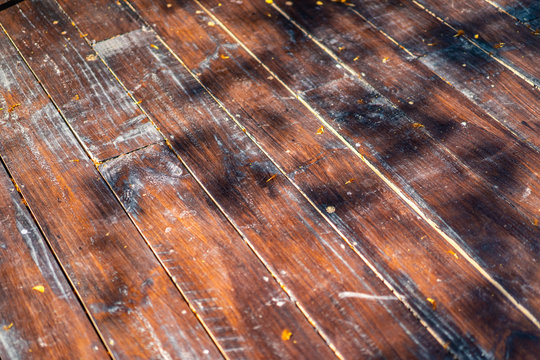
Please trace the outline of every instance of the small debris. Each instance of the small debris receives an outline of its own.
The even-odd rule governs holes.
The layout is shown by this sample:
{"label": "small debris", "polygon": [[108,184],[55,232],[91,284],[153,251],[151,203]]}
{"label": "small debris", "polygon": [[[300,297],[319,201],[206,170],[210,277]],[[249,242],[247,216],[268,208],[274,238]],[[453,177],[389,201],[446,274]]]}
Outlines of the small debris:
{"label": "small debris", "polygon": [[151,47],[155,49],[159,49],[159,47],[154,44],[150,44],[150,48]]}
{"label": "small debris", "polygon": [[80,37],[83,38],[87,37],[88,35],[88,33],[84,33],[86,34],[80,34]]}
{"label": "small debris", "polygon": [[480,38],[479,37],[479,34],[475,34],[474,37],[476,39]]}
{"label": "small debris", "polygon": [[287,6],[292,6],[293,4],[293,2],[291,1],[286,1],[285,4]]}
{"label": "small debris", "polygon": [[264,1],[268,4],[272,4],[273,2],[273,0],[266,0]]}
{"label": "small debris", "polygon": [[408,101],[409,106],[410,105],[414,105],[414,101]]}
{"label": "small debris", "polygon": [[357,102],[359,104],[363,104],[364,102],[364,100],[362,99],[358,99]]}
{"label": "small debris", "polygon": [[44,293],[45,289],[43,285],[37,285],[33,287],[32,290],[39,291],[37,292]]}
{"label": "small debris", "polygon": [[416,122],[411,125],[415,128],[423,128],[424,126],[424,125]]}
{"label": "small debris", "polygon": [[448,250],[448,253],[453,256],[457,259],[459,259],[458,255],[453,251],[452,250]]}
{"label": "small debris", "polygon": [[353,178],[350,179],[345,182],[345,185],[349,184],[355,181],[355,179]]}
{"label": "small debris", "polygon": [[316,5],[321,6],[323,5],[323,2],[322,1],[318,1],[317,0]]}
{"label": "small debris", "polygon": [[172,4],[168,3],[166,5],[167,8],[171,8],[172,6]]}
{"label": "small debris", "polygon": [[63,31],[62,30],[61,35],[66,35],[67,33],[67,31]]}
{"label": "small debris", "polygon": [[97,56],[95,54],[91,54],[87,56],[86,55],[86,60],[89,61],[95,61],[97,60]]}
{"label": "small debris", "polygon": [[57,25],[59,22],[60,21],[57,20],[53,21],[53,25]]}
{"label": "small debris", "polygon": [[13,323],[12,321],[9,325],[5,326],[3,326],[3,328],[6,332],[7,331],[12,328],[14,324]]}
{"label": "small debris", "polygon": [[80,96],[77,94],[72,98],[76,101],[80,100]]}
{"label": "small debris", "polygon": [[457,31],[457,33],[452,37],[459,37],[465,34],[465,31],[461,29]]}
{"label": "small debris", "polygon": [[211,21],[210,21],[206,24],[211,27],[212,27],[216,25],[215,22]]}
{"label": "small debris", "polygon": [[430,303],[432,304],[433,311],[434,310],[436,310],[437,306],[436,301],[432,298],[428,297],[426,300]]}
{"label": "small debris", "polygon": [[356,56],[353,60],[353,61],[357,61],[359,58],[359,56]]}
{"label": "small debris", "polygon": [[16,108],[22,105],[19,103],[17,103],[13,105],[8,108],[8,112],[11,112]]}
{"label": "small debris", "polygon": [[336,209],[334,206],[327,206],[326,208],[326,212],[332,214],[330,213],[335,213]]}
{"label": "small debris", "polygon": [[500,42],[502,43],[498,43],[494,45],[494,48],[498,49],[503,47],[505,44],[506,43]]}
{"label": "small debris", "polygon": [[229,59],[229,56],[225,55],[226,54],[222,54],[220,55],[221,59]]}
{"label": "small debris", "polygon": [[382,60],[383,63],[387,63],[389,59],[389,57],[384,57]]}
{"label": "small debris", "polygon": [[340,46],[339,48],[338,46],[338,52],[340,52],[344,50],[346,48],[344,46]]}
{"label": "small debris", "polygon": [[266,181],[266,183],[267,183],[274,179],[275,177],[276,179],[277,174],[272,175],[270,178],[269,177]]}
{"label": "small debris", "polygon": [[[281,337],[283,341],[289,341],[292,336],[292,332],[288,329],[284,329],[281,334]],[[266,0],[267,2],[270,0]]]}
{"label": "small debris", "polygon": [[323,134],[324,132],[324,127],[322,126],[317,130],[316,134],[319,135]]}

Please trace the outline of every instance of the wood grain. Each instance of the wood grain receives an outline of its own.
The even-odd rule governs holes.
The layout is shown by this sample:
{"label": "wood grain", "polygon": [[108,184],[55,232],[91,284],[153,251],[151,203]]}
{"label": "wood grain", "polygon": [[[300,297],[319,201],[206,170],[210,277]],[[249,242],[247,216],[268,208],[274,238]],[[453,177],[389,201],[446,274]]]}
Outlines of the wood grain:
{"label": "wood grain", "polygon": [[[435,73],[449,82],[470,100],[490,114],[495,121],[499,121],[520,139],[535,147],[538,152],[540,141],[537,135],[540,130],[540,97],[538,92],[527,83],[462,37],[455,37],[455,31],[439,22],[427,13],[408,1],[378,1],[366,0],[358,7],[334,10],[341,17],[350,18],[352,12],[366,19],[409,52],[417,56],[419,61]],[[324,9],[330,8],[331,12],[336,6],[329,5]],[[344,45],[347,52],[353,50],[348,46]],[[345,52],[343,58],[349,57]]]}
{"label": "wood grain", "polygon": [[[276,281],[269,272],[169,148],[164,144],[151,146],[104,163],[100,168],[126,208],[154,249],[162,262],[228,357],[238,359],[331,359],[335,355]],[[282,333],[289,331],[294,335],[289,339],[282,339]]]}
{"label": "wood grain", "polygon": [[[440,357],[443,351],[427,331],[392,294],[323,218],[287,180],[275,166],[232,120],[154,35],[148,30],[137,30],[96,44],[96,50],[135,96],[168,138],[171,145],[238,229],[242,232],[276,279],[303,310],[325,339],[343,356],[351,358],[364,354],[368,357]],[[362,295],[347,297],[350,293],[367,294],[368,300],[362,301]]]}
{"label": "wood grain", "polygon": [[[500,11],[483,0],[461,0],[449,2],[444,0],[414,0],[419,4],[438,17],[442,18],[456,30],[463,30],[468,38],[475,44],[498,59],[521,75],[537,87],[540,87],[540,68],[537,63],[540,56],[540,42],[538,36],[525,26],[518,23],[513,19]],[[479,38],[474,38],[477,33]]]}
{"label": "wood grain", "polygon": [[76,289],[112,353],[116,358],[219,358],[220,354],[176,288],[107,186],[89,158],[79,145],[70,130],[17,53],[13,49],[5,35],[0,34],[0,107],[4,109],[1,113],[0,153],[9,171],[19,186],[44,234]]}
{"label": "wood grain", "polygon": [[84,310],[81,306],[37,227],[5,170],[2,166],[0,172],[0,357],[5,360],[15,359],[50,358],[60,358],[68,354],[72,357],[80,359],[108,359],[106,351]]}
{"label": "wood grain", "polygon": [[[400,186],[418,204],[422,212],[426,213],[469,254],[533,312],[538,313],[540,305],[537,301],[539,290],[522,284],[536,283],[540,275],[535,266],[538,249],[537,212],[538,184],[536,167],[538,154],[523,148],[519,143],[509,144],[501,139],[505,130],[495,127],[497,137],[484,128],[492,125],[485,120],[480,126],[471,120],[482,119],[467,106],[467,101],[456,103],[454,98],[447,96],[446,90],[432,88],[428,97],[424,90],[408,78],[408,87],[391,83],[397,78],[387,76],[394,73],[400,80],[407,80],[404,75],[415,74],[414,69],[389,72],[382,62],[377,64],[366,57],[384,59],[380,49],[367,46],[372,39],[367,35],[378,36],[370,27],[356,27],[355,34],[363,34],[364,43],[363,64],[376,72],[365,77],[380,81],[380,88],[395,101],[402,99],[401,110],[406,109],[412,119],[408,119],[382,96],[352,76],[338,68],[332,58],[320,52],[306,36],[283,18],[266,3],[248,3],[218,7],[215,2],[214,12],[225,21],[263,62],[338,131],[382,172]],[[415,97],[410,100],[399,92],[409,93],[414,90]],[[318,19],[330,24],[330,19],[321,12]],[[337,19],[331,26],[340,28]],[[464,160],[468,165],[458,162],[456,158]],[[432,108],[439,101],[441,108]],[[521,151],[532,157],[523,157]],[[509,205],[508,198],[516,200]],[[466,119],[466,127],[460,124]]]}
{"label": "wood grain", "polygon": [[490,0],[490,3],[507,13],[509,15],[517,19],[530,29],[535,35],[540,28],[540,4],[534,0]]}
{"label": "wood grain", "polygon": [[97,162],[141,147],[160,140],[161,138],[151,122],[144,116],[104,64],[98,59],[83,37],[60,10],[54,1],[25,1],[0,13],[0,22],[8,33],[31,68],[71,126],[76,132],[87,150]]}

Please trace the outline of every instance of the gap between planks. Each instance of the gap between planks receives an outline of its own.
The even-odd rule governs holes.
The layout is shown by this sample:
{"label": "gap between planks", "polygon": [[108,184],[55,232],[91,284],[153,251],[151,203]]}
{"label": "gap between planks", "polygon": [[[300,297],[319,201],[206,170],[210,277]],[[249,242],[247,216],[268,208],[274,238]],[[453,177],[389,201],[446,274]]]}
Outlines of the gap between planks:
{"label": "gap between planks", "polygon": [[[412,209],[438,233],[460,254],[489,282],[539,329],[540,329],[540,321],[525,307],[521,304],[492,276],[459,245],[455,240],[444,231],[420,209],[416,202],[421,202],[420,199],[413,200],[407,195],[387,177],[383,174],[353,146],[330,124],[298,94],[293,90],[265,64],[233,33],[210,11],[197,0],[193,0],[204,12],[230,36],[253,58],[307,108],[311,112],[336,136],[357,156]],[[323,44],[318,41],[302,27],[293,20],[272,2],[271,6],[281,13],[295,26],[313,41],[342,66],[358,77],[358,74],[340,61],[334,53]],[[380,278],[390,289],[397,296],[395,291],[367,259],[355,250],[355,251]],[[337,229],[333,225],[323,213],[323,216],[348,244],[352,247],[350,241]],[[301,191],[295,183],[284,174],[311,204],[320,212],[320,210],[308,199],[306,194]],[[405,301],[407,306],[424,325],[424,323]],[[134,12],[135,10],[127,0],[124,0],[130,7]],[[179,57],[167,46],[174,56]],[[276,164],[279,170],[283,173],[283,169]],[[261,149],[267,156],[271,159],[265,150]],[[257,145],[260,149],[260,145],[250,136]],[[428,328],[430,333],[434,330]],[[456,233],[452,235],[458,237]],[[214,97],[207,88],[208,92]],[[438,337],[435,338],[440,341]]]}

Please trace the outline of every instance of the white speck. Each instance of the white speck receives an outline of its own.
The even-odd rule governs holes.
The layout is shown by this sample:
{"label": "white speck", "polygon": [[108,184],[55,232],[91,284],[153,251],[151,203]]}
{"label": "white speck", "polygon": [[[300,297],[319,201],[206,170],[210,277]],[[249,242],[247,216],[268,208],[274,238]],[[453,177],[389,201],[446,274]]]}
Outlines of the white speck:
{"label": "white speck", "polygon": [[209,355],[209,350],[205,350],[207,349],[203,350],[203,354],[207,355],[208,353]]}
{"label": "white speck", "polygon": [[186,310],[182,310],[181,313],[182,314],[184,315],[188,313],[187,312]]}
{"label": "white speck", "polygon": [[360,147],[360,143],[355,143],[355,147],[359,148]]}
{"label": "white speck", "polygon": [[172,228],[171,227],[167,227],[165,230],[165,233],[168,233],[172,231]]}
{"label": "white speck", "polygon": [[20,233],[24,235],[28,233],[28,230],[26,229],[22,229],[21,231],[22,232]]}
{"label": "white speck", "polygon": [[328,213],[334,213],[336,210],[337,209],[333,206],[330,206],[326,207],[327,214]]}
{"label": "white speck", "polygon": [[466,122],[461,122],[461,124],[464,128],[467,124]]}
{"label": "white speck", "polygon": [[109,340],[109,345],[113,346],[115,343],[116,342],[112,339]]}
{"label": "white speck", "polygon": [[348,191],[346,194],[349,196],[352,196],[352,192]]}
{"label": "white speck", "polygon": [[366,75],[363,71],[361,74],[364,78]]}
{"label": "white speck", "polygon": [[266,276],[264,276],[263,279],[266,283],[267,282],[269,281],[269,278]]}
{"label": "white speck", "polygon": [[284,270],[282,270],[279,272],[283,275],[286,275],[288,273]]}

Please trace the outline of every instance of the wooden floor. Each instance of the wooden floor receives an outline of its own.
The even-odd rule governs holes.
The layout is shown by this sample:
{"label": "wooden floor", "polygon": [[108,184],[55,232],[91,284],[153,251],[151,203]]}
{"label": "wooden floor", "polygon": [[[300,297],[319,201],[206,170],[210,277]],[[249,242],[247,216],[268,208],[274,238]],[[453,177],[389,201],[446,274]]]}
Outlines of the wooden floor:
{"label": "wooden floor", "polygon": [[119,0],[0,0],[0,325],[0,359],[399,359],[539,359],[540,350],[540,9],[537,0]]}

